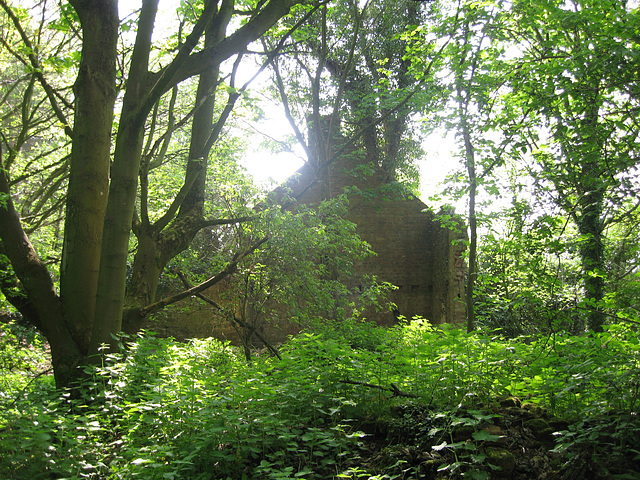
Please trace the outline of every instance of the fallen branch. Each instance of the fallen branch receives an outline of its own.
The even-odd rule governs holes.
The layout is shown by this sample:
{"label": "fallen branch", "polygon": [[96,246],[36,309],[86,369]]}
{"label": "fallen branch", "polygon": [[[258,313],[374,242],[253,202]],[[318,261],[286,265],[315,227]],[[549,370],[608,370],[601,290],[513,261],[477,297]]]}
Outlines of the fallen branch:
{"label": "fallen branch", "polygon": [[418,398],[420,397],[418,395],[401,391],[394,383],[390,383],[390,387],[386,387],[379,385],[359,381],[347,380],[341,380],[340,383],[363,386],[370,388],[386,391],[390,391],[393,397]]}
{"label": "fallen branch", "polygon": [[[248,324],[243,320],[213,300],[200,293],[196,293],[195,296],[213,307],[232,323],[235,322],[243,328],[248,330],[253,334],[262,342],[269,351],[279,359],[282,360],[281,356],[277,348],[272,345],[256,330],[254,326]],[[187,289],[190,289],[191,287],[185,275],[181,271],[176,269],[175,272]]]}

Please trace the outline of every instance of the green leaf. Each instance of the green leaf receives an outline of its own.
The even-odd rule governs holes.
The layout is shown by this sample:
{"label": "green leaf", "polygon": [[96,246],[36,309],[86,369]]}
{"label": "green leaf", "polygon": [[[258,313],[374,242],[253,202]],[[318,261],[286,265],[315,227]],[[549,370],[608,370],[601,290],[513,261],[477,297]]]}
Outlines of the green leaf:
{"label": "green leaf", "polygon": [[472,436],[475,440],[480,441],[487,441],[494,442],[500,439],[501,437],[502,436],[492,434],[490,433],[486,430],[481,430],[473,433]]}
{"label": "green leaf", "polygon": [[444,441],[440,444],[435,446],[430,447],[435,451],[440,451],[446,448],[447,448],[448,444],[446,441]]}

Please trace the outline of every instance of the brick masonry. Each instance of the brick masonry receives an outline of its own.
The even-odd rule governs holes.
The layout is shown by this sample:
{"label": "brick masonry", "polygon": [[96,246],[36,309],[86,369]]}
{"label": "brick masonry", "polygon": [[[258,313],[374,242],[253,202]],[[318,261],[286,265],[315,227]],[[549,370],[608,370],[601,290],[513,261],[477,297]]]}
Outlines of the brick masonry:
{"label": "brick masonry", "polygon": [[310,205],[316,204],[323,199],[349,192],[349,208],[348,219],[356,223],[358,235],[369,244],[378,255],[367,258],[356,267],[356,274],[377,275],[378,280],[389,282],[398,288],[391,294],[391,300],[397,307],[393,310],[366,313],[367,317],[381,324],[389,325],[395,322],[399,315],[409,319],[419,315],[435,323],[464,323],[464,295],[466,267],[463,259],[465,232],[460,222],[456,231],[443,227],[435,216],[419,198],[405,192],[401,186],[385,183],[383,171],[375,171],[365,176],[353,173],[356,169],[347,162],[335,164],[317,176],[309,164],[305,165],[285,185],[299,202]]}
{"label": "brick masonry", "polygon": [[[443,226],[420,199],[406,192],[400,185],[387,182],[383,171],[370,167],[365,175],[355,156],[343,155],[341,159],[316,172],[311,161],[304,166],[281,187],[274,191],[271,198],[277,202],[284,192],[299,203],[309,205],[318,204],[321,200],[334,197],[348,191],[349,203],[348,219],[356,224],[358,233],[377,254],[357,264],[353,283],[349,285],[352,291],[358,292],[357,278],[363,275],[375,275],[379,281],[389,282],[398,288],[389,297],[396,307],[364,312],[365,317],[382,325],[393,325],[401,316],[409,319],[419,315],[435,324],[448,323],[464,324],[465,312],[464,295],[466,268],[463,257],[466,234],[461,221],[456,231]],[[212,314],[211,310],[195,300],[189,300],[188,304],[168,311],[156,321],[148,324],[148,328],[161,334],[174,336],[179,339],[212,336],[238,343],[238,336],[228,323]],[[296,331],[297,325],[264,325],[259,326],[262,334],[271,342],[279,342]],[[216,298],[221,294],[213,288],[206,295]]]}

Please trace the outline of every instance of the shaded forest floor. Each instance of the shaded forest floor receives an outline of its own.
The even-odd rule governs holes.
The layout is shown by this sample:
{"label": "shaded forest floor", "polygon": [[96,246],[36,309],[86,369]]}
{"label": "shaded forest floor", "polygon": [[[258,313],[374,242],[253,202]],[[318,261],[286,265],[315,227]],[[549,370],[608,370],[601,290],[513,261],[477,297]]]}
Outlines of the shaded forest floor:
{"label": "shaded forest floor", "polygon": [[605,334],[588,336],[545,335],[508,339],[493,331],[468,334],[450,327],[436,328],[423,321],[414,321],[388,330],[359,322],[344,322],[302,333],[280,347],[280,357],[258,356],[248,363],[236,348],[209,338],[182,343],[145,334],[130,340],[124,353],[106,358],[103,367],[92,369],[76,400],[67,392],[56,390],[47,372],[46,346],[37,338],[3,326],[0,339],[0,479],[103,479],[312,480],[335,479],[401,480],[424,479],[640,479],[640,344],[636,330],[612,325]]}
{"label": "shaded forest floor", "polygon": [[[354,461],[350,478],[371,478],[371,471],[385,478],[411,479],[488,478],[521,480],[532,479],[560,480],[599,479],[640,479],[640,456],[637,449],[640,444],[640,437],[628,438],[626,447],[620,448],[618,423],[628,421],[635,423],[634,431],[640,431],[640,419],[634,416],[623,419],[611,414],[608,418],[591,419],[585,424],[563,420],[549,415],[546,411],[532,404],[521,404],[517,398],[506,398],[492,406],[477,410],[462,409],[446,419],[418,405],[403,405],[396,410],[397,415],[380,424],[363,426],[373,432],[365,441],[359,458]],[[565,448],[556,442],[559,432],[567,432],[570,427],[583,433],[583,438]],[[439,435],[428,434],[438,429]]]}

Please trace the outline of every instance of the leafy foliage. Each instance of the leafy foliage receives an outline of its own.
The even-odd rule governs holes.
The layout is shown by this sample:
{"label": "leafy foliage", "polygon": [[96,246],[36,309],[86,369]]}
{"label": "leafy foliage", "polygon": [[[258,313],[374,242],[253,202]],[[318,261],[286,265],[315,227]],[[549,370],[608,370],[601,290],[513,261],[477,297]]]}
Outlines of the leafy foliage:
{"label": "leafy foliage", "polygon": [[[27,388],[30,380],[50,372],[48,362],[46,358],[46,344],[41,336],[32,329],[14,322],[0,324],[0,392],[5,394]],[[9,402],[13,399],[4,396],[3,401]]]}
{"label": "leafy foliage", "polygon": [[[478,290],[475,301],[467,304],[468,319],[477,307],[478,321],[504,327],[511,321],[515,334],[529,329],[545,328],[579,332],[587,328],[598,331],[605,322],[626,315],[630,306],[612,302],[617,290],[635,289],[636,260],[618,256],[637,235],[638,124],[633,118],[638,110],[637,49],[638,9],[624,2],[591,0],[561,1],[536,0],[512,2],[465,2],[442,8],[442,22],[429,32],[445,46],[434,82],[451,94],[426,121],[427,127],[439,126],[458,132],[459,155],[468,173],[456,172],[447,179],[446,192],[455,199],[468,198],[470,239],[469,256],[469,287],[477,274]],[[429,56],[429,37],[421,38],[416,27],[407,55],[417,76],[424,74]],[[478,273],[475,269],[476,220],[479,228],[478,252]],[[498,216],[477,214],[489,210],[501,212]],[[616,266],[622,259],[627,268]]]}
{"label": "leafy foliage", "polygon": [[[619,327],[591,337],[529,337],[507,340],[492,332],[468,334],[452,328],[436,328],[418,319],[388,330],[358,321],[344,321],[324,331],[302,333],[282,347],[282,358],[262,357],[250,365],[243,361],[236,348],[213,339],[195,340],[182,344],[148,334],[127,341],[129,348],[122,354],[109,356],[105,364],[88,372],[80,400],[55,390],[48,379],[39,378],[23,391],[19,385],[4,385],[1,414],[0,475],[15,478],[151,478],[281,479],[290,478],[441,478],[445,475],[490,479],[491,472],[509,466],[504,452],[497,449],[497,417],[492,410],[497,398],[522,398],[568,420],[559,430],[556,450],[569,466],[579,462],[589,445],[599,444],[590,461],[607,469],[611,452],[625,462],[638,428],[640,348],[636,332]],[[402,436],[404,444],[431,452],[431,460],[414,464],[389,458],[383,467],[362,461],[369,445],[385,434],[392,453],[394,436]]]}

